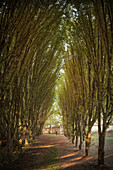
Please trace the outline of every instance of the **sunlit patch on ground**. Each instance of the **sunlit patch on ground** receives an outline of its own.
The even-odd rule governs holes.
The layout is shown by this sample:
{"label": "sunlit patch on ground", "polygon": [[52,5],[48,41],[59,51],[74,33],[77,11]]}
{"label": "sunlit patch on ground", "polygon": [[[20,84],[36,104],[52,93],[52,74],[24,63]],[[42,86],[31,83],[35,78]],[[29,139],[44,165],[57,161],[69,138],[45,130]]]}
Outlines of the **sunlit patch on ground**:
{"label": "sunlit patch on ground", "polygon": [[[18,160],[15,163],[15,165],[13,163],[13,170],[15,166],[15,170],[16,169],[31,170],[64,170],[62,169],[69,170],[76,170],[74,169],[83,170],[100,170],[98,166],[97,168],[98,158],[98,154],[97,149],[99,148],[95,148],[95,145],[91,146],[89,154],[91,156],[85,157],[84,154],[84,150],[77,150],[77,149],[66,137],[62,136],[58,136],[56,137],[48,135],[41,135],[40,137],[35,140],[33,146],[30,146],[30,148],[26,150],[25,154]],[[113,143],[112,141],[108,141],[108,145],[106,142],[105,153],[105,164],[108,165],[103,168],[107,170],[112,170],[113,168]]]}
{"label": "sunlit patch on ground", "polygon": [[111,154],[106,156],[103,158],[113,157],[113,154]]}
{"label": "sunlit patch on ground", "polygon": [[[67,155],[61,156],[60,155],[59,159],[67,158],[68,157],[74,156],[78,153],[72,153]],[[79,151],[78,150],[78,152],[79,152]]]}
{"label": "sunlit patch on ground", "polygon": [[47,146],[43,145],[45,146],[41,145],[43,146],[39,146],[36,148],[48,148],[56,146],[54,145],[45,145]]}
{"label": "sunlit patch on ground", "polygon": [[71,168],[71,166],[73,166],[77,165],[82,164],[90,160],[91,159],[93,158],[90,156],[87,157],[83,156],[79,156],[81,157],[71,158],[65,162],[63,163],[62,164],[61,168],[64,169],[65,168],[69,168],[67,167]]}

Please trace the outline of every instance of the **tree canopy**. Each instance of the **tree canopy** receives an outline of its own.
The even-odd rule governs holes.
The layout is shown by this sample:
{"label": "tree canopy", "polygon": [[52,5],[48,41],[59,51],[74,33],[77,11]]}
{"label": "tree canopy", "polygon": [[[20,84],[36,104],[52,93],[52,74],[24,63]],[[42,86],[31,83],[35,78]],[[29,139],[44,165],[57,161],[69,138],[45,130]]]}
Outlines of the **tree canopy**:
{"label": "tree canopy", "polygon": [[[105,132],[111,121],[113,113],[113,14],[113,2],[110,0],[88,0],[87,2],[83,0],[78,1],[46,0],[41,1],[37,0],[28,1],[24,0],[2,0],[0,3],[0,82],[0,140],[2,141],[7,140],[7,150],[11,152],[15,149],[13,144],[14,138],[18,141],[24,138],[29,139],[41,134],[45,123],[50,116],[50,125],[53,119],[60,114],[63,122],[64,134],[74,142],[76,136],[76,146],[78,143],[78,139],[80,136],[80,143],[79,147],[81,150],[82,140],[82,136],[85,135],[85,139],[86,145],[85,150],[87,156],[90,145],[91,129],[94,123],[98,120],[99,145],[98,152],[98,158],[99,164],[104,163],[104,154]],[[57,103],[55,107],[55,102]]]}

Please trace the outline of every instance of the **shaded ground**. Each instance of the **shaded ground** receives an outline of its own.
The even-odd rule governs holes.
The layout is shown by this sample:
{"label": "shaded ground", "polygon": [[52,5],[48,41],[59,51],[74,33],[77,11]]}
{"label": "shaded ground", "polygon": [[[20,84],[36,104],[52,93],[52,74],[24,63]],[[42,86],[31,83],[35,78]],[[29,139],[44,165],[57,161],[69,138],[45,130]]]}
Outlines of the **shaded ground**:
{"label": "shaded ground", "polygon": [[38,140],[37,138],[35,141],[34,146],[32,146],[17,160],[13,164],[8,167],[7,168],[7,169],[18,170],[43,170],[41,169],[49,170],[46,168],[44,168],[44,161],[47,154],[49,154],[51,148],[54,146],[58,148],[60,164],[60,169],[69,170],[77,170],[75,169],[82,170],[88,170],[99,169],[97,170],[104,169],[113,170],[113,141],[106,143],[105,152],[105,162],[107,166],[99,167],[97,165],[97,143],[95,138],[94,140],[90,150],[90,156],[88,157],[84,157],[84,153],[83,149],[82,151],[77,150],[74,146],[67,138],[63,136],[59,136],[41,135]]}

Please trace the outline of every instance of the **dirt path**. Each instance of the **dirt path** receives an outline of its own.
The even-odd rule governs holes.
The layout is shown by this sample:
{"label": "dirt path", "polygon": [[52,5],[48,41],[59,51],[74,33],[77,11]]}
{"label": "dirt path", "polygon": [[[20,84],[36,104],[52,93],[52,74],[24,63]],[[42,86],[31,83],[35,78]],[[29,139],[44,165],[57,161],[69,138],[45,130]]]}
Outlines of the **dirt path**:
{"label": "dirt path", "polygon": [[49,154],[50,150],[51,147],[55,146],[58,148],[60,164],[60,169],[69,170],[77,170],[75,169],[82,170],[98,170],[103,169],[108,170],[106,169],[113,170],[113,145],[106,148],[105,162],[107,163],[107,166],[101,167],[97,167],[97,151],[96,147],[92,146],[90,151],[90,155],[92,155],[88,157],[84,157],[84,152],[82,151],[77,150],[74,146],[66,137],[62,136],[54,136],[42,135],[39,137],[40,138],[35,140],[34,146],[30,147],[16,162],[15,160],[15,163],[6,169],[19,170],[46,170],[46,168],[43,168],[44,163],[44,159],[47,154]]}

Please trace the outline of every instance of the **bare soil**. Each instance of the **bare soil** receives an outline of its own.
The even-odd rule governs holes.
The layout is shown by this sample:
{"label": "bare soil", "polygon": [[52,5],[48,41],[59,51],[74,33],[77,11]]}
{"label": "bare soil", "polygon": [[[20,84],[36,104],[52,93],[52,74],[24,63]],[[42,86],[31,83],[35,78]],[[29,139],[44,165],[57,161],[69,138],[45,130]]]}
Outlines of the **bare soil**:
{"label": "bare soil", "polygon": [[[91,156],[85,157],[84,154],[84,150],[79,151],[67,138],[63,136],[59,136],[41,135],[37,140],[36,138],[34,145],[28,148],[26,152],[20,156],[21,157],[6,168],[6,169],[13,170],[46,170],[46,168],[43,168],[45,156],[50,153],[50,147],[56,146],[58,148],[60,164],[60,169],[67,170],[109,170],[113,170],[113,143],[111,142],[106,143],[105,150],[105,165],[103,166],[98,167],[97,163],[98,163],[97,157],[98,145],[96,141],[94,141],[89,151],[89,155]],[[113,136],[113,133],[111,134],[108,136]]]}

